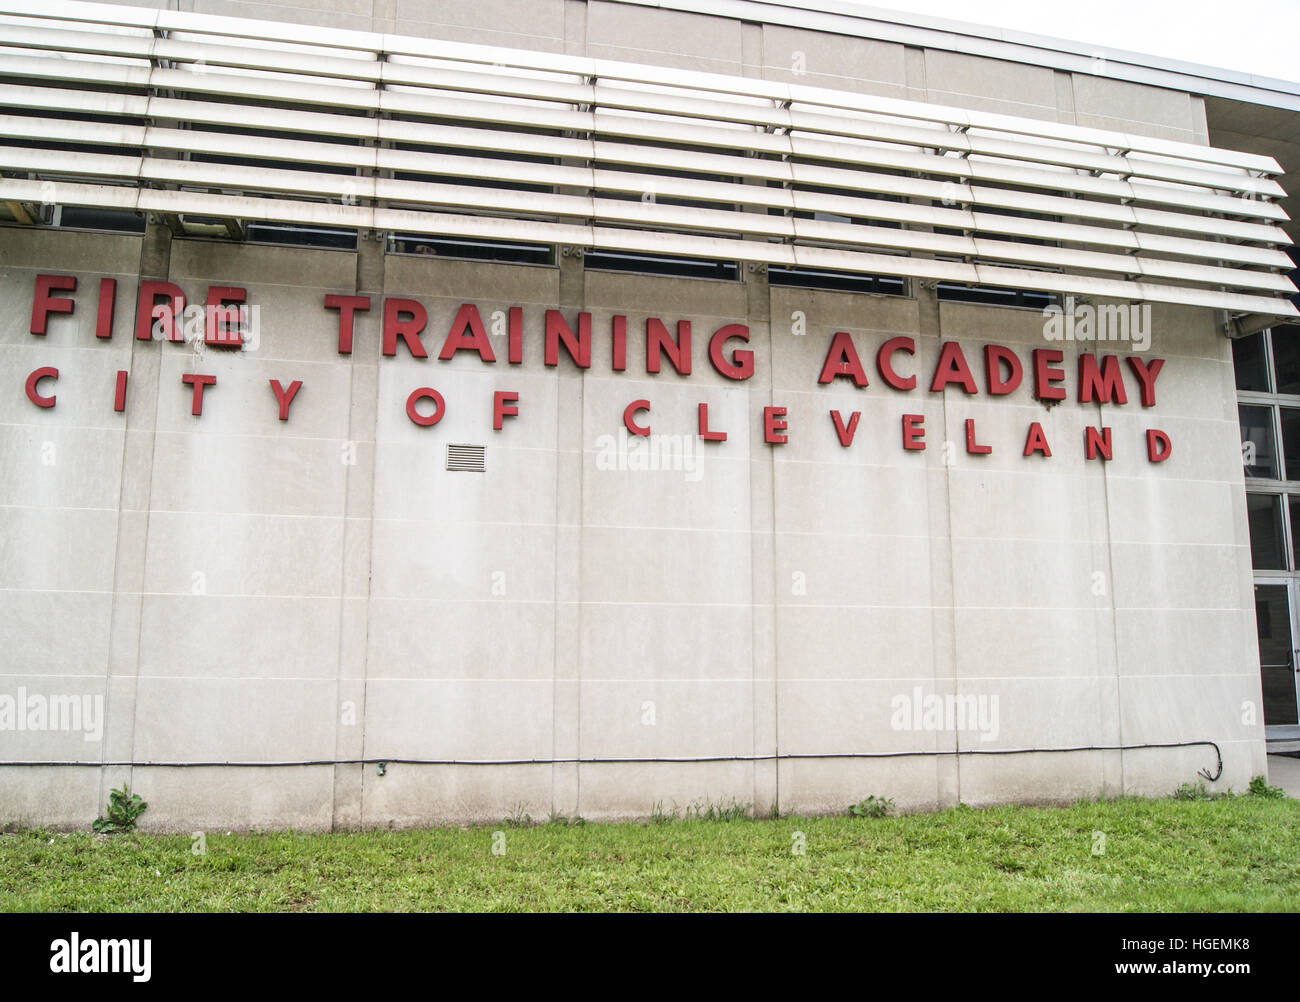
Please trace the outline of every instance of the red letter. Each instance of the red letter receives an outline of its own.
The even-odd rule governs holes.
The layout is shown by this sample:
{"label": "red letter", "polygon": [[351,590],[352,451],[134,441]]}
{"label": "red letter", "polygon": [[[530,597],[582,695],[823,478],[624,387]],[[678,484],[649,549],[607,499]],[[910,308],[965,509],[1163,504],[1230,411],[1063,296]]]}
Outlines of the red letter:
{"label": "red letter", "polygon": [[561,313],[556,310],[547,310],[545,316],[545,352],[544,363],[548,366],[557,366],[559,357],[559,342],[563,342],[567,352],[577,367],[585,369],[590,367],[591,349],[591,313],[581,312],[577,315],[579,331],[576,338]]}
{"label": "red letter", "polygon": [[1117,357],[1113,355],[1104,356],[1099,370],[1095,356],[1090,353],[1082,353],[1079,360],[1079,384],[1078,399],[1080,403],[1089,403],[1095,398],[1102,403],[1111,403],[1126,404],[1127,399]]}
{"label": "red letter", "polygon": [[852,378],[856,386],[860,388],[868,385],[868,380],[851,337],[847,332],[836,332],[830,345],[818,380],[819,384],[828,384],[836,377],[847,376]]}
{"label": "red letter", "polygon": [[957,342],[944,342],[930,388],[932,392],[942,391],[947,384],[954,382],[959,383],[966,394],[975,394],[977,390],[976,384],[960,346]]}
{"label": "red letter", "polygon": [[[462,303],[453,321],[447,337],[439,354],[439,360],[451,360],[457,351],[466,350],[477,351],[481,360],[490,363],[495,362],[495,356],[475,305]],[[471,335],[466,334],[467,327]]]}
{"label": "red letter", "polygon": [[1172,451],[1172,446],[1169,436],[1164,432],[1158,429],[1151,429],[1146,432],[1149,459],[1151,463],[1162,462],[1169,458]]}
{"label": "red letter", "polygon": [[1029,428],[1023,453],[1024,456],[1029,456],[1035,452],[1040,452],[1046,457],[1050,458],[1052,454],[1047,442],[1042,426],[1039,422],[1032,422]]}
{"label": "red letter", "polygon": [[118,370],[116,376],[114,406],[115,412],[123,412],[125,408],[128,374],[126,370]]}
{"label": "red letter", "polygon": [[76,276],[68,276],[37,274],[30,324],[30,333],[37,335],[45,335],[47,331],[47,318],[49,313],[65,313],[71,315],[74,311],[74,301],[68,298],[51,296],[50,291],[75,291],[77,284]]}
{"label": "red letter", "polygon": [[[242,311],[238,305],[232,311],[226,303],[244,304],[246,297],[246,289],[234,287],[210,286],[208,292],[205,315],[205,343],[221,346],[242,346],[242,332],[239,324],[242,319]],[[230,326],[233,320],[234,328]]]}
{"label": "red letter", "polygon": [[290,405],[303,384],[301,380],[294,380],[286,391],[279,380],[272,378],[269,382],[279,405],[279,420],[287,422]]}
{"label": "red letter", "polygon": [[611,362],[613,371],[626,371],[626,317],[622,315],[615,315],[612,319],[612,335]]}
{"label": "red letter", "polygon": [[112,337],[116,288],[116,279],[103,277],[100,281],[96,329],[97,338],[108,339]]}
{"label": "red letter", "polygon": [[624,424],[632,434],[642,436],[649,436],[651,432],[650,426],[639,426],[633,419],[633,415],[638,411],[649,411],[650,407],[649,400],[639,399],[629,404],[625,409],[623,415]]}
{"label": "red letter", "polygon": [[46,366],[34,370],[27,378],[25,388],[27,397],[38,406],[46,408],[55,406],[56,400],[56,395],[42,396],[37,392],[36,385],[41,379],[48,378],[57,379],[59,374],[58,368]]}
{"label": "red letter", "polygon": [[522,351],[522,307],[509,307],[508,316],[508,363],[513,364],[521,364],[523,360]]}
{"label": "red letter", "polygon": [[493,401],[493,428],[498,431],[503,429],[503,418],[507,416],[513,417],[518,415],[518,408],[512,405],[517,404],[519,397],[518,391],[495,391]]}
{"label": "red letter", "polygon": [[[445,400],[439,392],[429,387],[423,387],[415,390],[409,395],[406,404],[406,412],[410,420],[418,426],[427,427],[437,424],[442,418],[445,412]],[[420,414],[416,408],[416,403],[420,400],[425,398],[433,400],[435,407],[434,413],[426,417]]]}
{"label": "red letter", "polygon": [[705,402],[698,405],[698,426],[700,438],[705,441],[727,441],[727,432],[717,432],[709,430],[708,423],[708,406]]}
{"label": "red letter", "polygon": [[[184,341],[183,331],[178,328],[178,319],[182,318],[186,303],[183,291],[175,284],[163,281],[143,281],[140,286],[137,308],[136,335],[137,340],[151,340],[153,321],[157,318],[164,336],[171,341]],[[167,297],[167,303],[156,303],[160,296]]]}
{"label": "red letter", "polygon": [[1112,431],[1110,427],[1103,427],[1100,431],[1093,427],[1086,427],[1085,432],[1085,453],[1088,460],[1096,459],[1099,451],[1103,460],[1112,460]]}
{"label": "red letter", "polygon": [[1130,367],[1141,383],[1141,404],[1144,408],[1154,406],[1155,402],[1154,388],[1156,380],[1164,364],[1164,359],[1153,359],[1149,367],[1142,359],[1130,355],[1127,360]]}
{"label": "red letter", "polygon": [[974,419],[965,419],[966,451],[971,454],[988,454],[992,451],[990,446],[977,444],[976,440],[975,425]]}
{"label": "red letter", "polygon": [[216,375],[194,374],[183,374],[182,383],[192,385],[192,416],[200,416],[202,412],[205,386],[214,385],[216,381]]}
{"label": "red letter", "polygon": [[351,354],[353,346],[353,334],[354,312],[370,310],[370,297],[327,294],[324,301],[326,309],[339,309],[338,354]]}
{"label": "red letter", "polygon": [[855,435],[856,428],[859,422],[861,413],[857,411],[852,412],[846,428],[842,416],[837,409],[830,412],[840,444],[844,447],[850,446]]}
{"label": "red letter", "polygon": [[754,374],[754,353],[749,350],[736,350],[729,361],[723,354],[723,347],[726,341],[732,338],[748,343],[750,334],[748,326],[741,324],[730,324],[722,326],[712,335],[709,345],[709,355],[714,368],[724,377],[734,380],[746,380]]}
{"label": "red letter", "polygon": [[[1022,366],[1016,354],[1007,347],[990,343],[984,348],[986,380],[989,395],[1008,395],[1018,388],[1022,380],[1023,374]],[[1006,380],[1001,379],[1001,363],[1006,363],[1008,370],[1008,376]]]}
{"label": "red letter", "polygon": [[898,390],[911,390],[917,386],[916,375],[900,377],[892,367],[892,355],[899,351],[904,351],[911,355],[915,355],[915,341],[910,337],[900,336],[889,339],[882,344],[877,354],[876,361],[878,372],[887,384]]}
{"label": "red letter", "polygon": [[926,448],[924,441],[923,415],[913,414],[904,414],[902,418],[902,426],[903,448],[910,451],[920,451]]}
{"label": "red letter", "polygon": [[[384,312],[382,342],[382,353],[386,356],[395,356],[397,337],[401,337],[413,357],[427,359],[428,355],[419,337],[427,322],[427,314],[423,306],[417,301],[397,298],[386,298],[384,304]],[[409,320],[400,318],[403,313],[409,314]]]}
{"label": "red letter", "polygon": [[778,433],[787,430],[787,422],[783,419],[787,412],[785,407],[769,407],[763,408],[764,436],[764,442],[770,444],[784,444],[788,442],[788,436]]}
{"label": "red letter", "polygon": [[1064,400],[1066,396],[1065,388],[1051,385],[1064,379],[1065,374],[1063,369],[1051,367],[1053,363],[1060,362],[1064,356],[1060,350],[1052,349],[1035,349],[1032,353],[1036,397],[1041,400]]}
{"label": "red letter", "polygon": [[671,363],[678,374],[689,375],[691,371],[691,324],[687,321],[679,321],[677,326],[678,334],[676,342],[671,338],[664,324],[656,318],[646,318],[646,373],[656,374],[660,372],[662,354],[666,348]]}

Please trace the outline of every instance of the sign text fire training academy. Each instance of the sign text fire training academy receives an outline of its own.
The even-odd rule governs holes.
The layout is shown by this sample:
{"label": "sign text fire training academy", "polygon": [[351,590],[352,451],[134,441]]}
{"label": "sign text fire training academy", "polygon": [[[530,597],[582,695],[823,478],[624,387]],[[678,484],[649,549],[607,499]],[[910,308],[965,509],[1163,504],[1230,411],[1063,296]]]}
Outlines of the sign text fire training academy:
{"label": "sign text fire training academy", "polygon": [[[1063,351],[1049,348],[1032,349],[1027,363],[1010,347],[986,343],[975,363],[983,374],[983,392],[992,397],[1009,395],[1029,379],[1034,398],[1051,405],[1067,398]],[[1143,409],[1155,406],[1155,387],[1164,359],[1110,355],[1079,355],[1076,389],[1078,403],[1128,404],[1126,377]],[[178,285],[163,281],[140,282],[134,337],[185,342],[186,296]],[[218,348],[244,349],[245,288],[209,285],[205,305],[199,314],[204,342]],[[416,300],[386,296],[382,303],[382,355],[396,357],[399,341],[412,358],[430,358],[424,339],[428,320],[426,309]],[[559,366],[562,351],[577,368],[591,368],[593,347],[592,314],[580,311],[573,326],[558,309],[546,309],[544,316],[544,365]],[[678,320],[675,334],[661,318],[645,319],[645,373],[659,374],[665,360],[681,376],[692,372],[692,324]],[[754,375],[754,353],[748,349],[749,327],[732,322],[716,328],[707,339],[707,356],[715,372],[730,380],[745,381]],[[476,305],[461,304],[435,357],[446,362],[463,352],[475,354],[484,364],[500,364]],[[41,274],[36,277],[30,328],[32,335],[45,336],[52,315],[73,315],[76,306],[77,276]],[[887,338],[876,350],[872,366],[880,381],[898,393],[916,391],[921,384],[909,360],[916,356],[916,339],[903,335]],[[868,367],[848,332],[833,335],[817,380],[822,385],[845,379],[860,389],[869,386]],[[927,389],[934,394],[951,385],[972,396],[981,392],[974,370],[960,342],[943,341]],[[369,296],[326,294],[323,307],[337,314],[337,353],[352,354],[355,316],[373,308]],[[415,388],[406,399],[406,414],[415,425],[435,426],[447,412],[447,401],[434,387]],[[27,374],[24,390],[33,404],[47,409],[57,405],[52,383],[60,377],[57,367],[41,366]],[[507,365],[523,364],[524,308],[513,305],[503,315]],[[112,339],[117,279],[103,278],[98,282],[96,338]],[[627,317],[612,316],[607,337],[611,371],[627,370]],[[787,408],[778,406],[762,407],[763,441],[777,446],[788,442]],[[286,421],[304,380],[268,380],[279,419]],[[1086,459],[1112,459],[1112,428],[1085,427],[1084,452]],[[908,451],[926,450],[924,415],[904,414],[901,421],[901,446]],[[492,403],[493,430],[520,414],[520,393],[495,390]],[[649,399],[632,400],[623,411],[623,423],[632,435],[650,435]],[[216,385],[216,374],[186,373],[180,379],[192,388],[192,415],[202,416],[205,392]],[[850,447],[862,413],[831,410],[828,415],[841,446]],[[1161,462],[1171,455],[1172,443],[1166,432],[1152,427],[1145,432],[1148,461]],[[1022,455],[1053,455],[1040,422],[1028,424]],[[697,406],[698,434],[704,441],[726,441],[728,432],[710,426],[707,401]],[[113,384],[113,410],[126,411],[128,371],[118,370]],[[988,454],[993,448],[979,441],[973,418],[964,421],[967,453]]]}

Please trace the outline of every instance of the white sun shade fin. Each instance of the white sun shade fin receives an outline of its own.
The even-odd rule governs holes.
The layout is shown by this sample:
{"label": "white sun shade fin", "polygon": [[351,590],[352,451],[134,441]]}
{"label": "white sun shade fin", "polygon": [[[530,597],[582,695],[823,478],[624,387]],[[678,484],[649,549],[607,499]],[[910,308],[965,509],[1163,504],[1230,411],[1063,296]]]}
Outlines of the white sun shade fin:
{"label": "white sun shade fin", "polygon": [[493,47],[295,26],[289,43],[267,22],[126,7],[0,0],[0,199],[464,237],[569,244],[599,249],[716,258],[1293,315],[1279,165],[1269,157],[1134,135],[805,86]]}

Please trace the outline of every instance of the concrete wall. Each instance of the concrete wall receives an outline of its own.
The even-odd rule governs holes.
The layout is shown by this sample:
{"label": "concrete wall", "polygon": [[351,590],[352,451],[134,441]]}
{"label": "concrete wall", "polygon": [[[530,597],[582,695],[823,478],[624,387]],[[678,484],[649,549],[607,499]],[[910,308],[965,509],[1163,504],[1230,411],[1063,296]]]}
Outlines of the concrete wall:
{"label": "concrete wall", "polygon": [[1108,77],[1105,59],[1095,59],[1088,73],[1071,73],[1005,60],[865,38],[603,0],[301,0],[271,3],[250,0],[131,0],[130,5],[366,31],[374,31],[679,67],[685,69],[787,81],[1128,132],[1186,142],[1207,142],[1203,99],[1183,93]]}
{"label": "concrete wall", "polygon": [[[770,288],[761,270],[730,283],[600,273],[567,256],[555,268],[382,255],[372,240],[353,253],[175,240],[153,225],[144,238],[0,228],[0,596],[0,693],[87,693],[107,701],[101,741],[76,733],[0,731],[0,760],[171,761],[758,756],[1217,740],[1225,753],[1224,787],[1265,772],[1262,723],[1243,723],[1242,704],[1260,700],[1250,570],[1229,348],[1206,311],[1157,308],[1151,353],[1167,359],[1154,408],[1039,404],[1025,386],[1007,398],[911,392],[815,382],[833,332],[850,331],[867,363],[889,335],[917,337],[916,371],[928,380],[941,340],[960,340],[974,364],[983,343],[1046,347],[1039,312],[947,303],[916,282],[908,299]],[[85,826],[124,781],[150,801],[144,827],[353,826],[499,818],[515,809],[610,818],[705,798],[802,811],[837,811],[872,792],[908,808],[1171,790],[1214,761],[1210,749],[1060,754],[694,764],[470,767],[154,768],[0,768],[0,820]],[[1204,142],[1205,110],[1196,97],[1107,79],[877,41],[593,0],[491,5],[478,0],[380,0],[349,5],[182,0],[181,9],[536,48],[801,82]],[[169,278],[198,300],[208,284],[244,285],[261,312],[260,345],[240,354],[131,338],[139,279]],[[416,297],[428,308],[432,354],[460,303],[527,311],[524,365],[379,356],[379,297]],[[602,469],[601,450],[636,397],[651,398],[655,432],[690,436],[700,400],[730,440],[707,445],[699,472]],[[999,736],[894,729],[891,702],[919,685],[929,693],[999,697]],[[541,313],[591,311],[597,356],[591,370],[541,364]],[[694,374],[644,373],[644,317],[694,323]],[[39,338],[27,330],[36,273],[77,274],[79,308]],[[704,338],[727,321],[749,324],[758,372],[737,384],[708,365]],[[339,356],[325,293],[370,294],[376,309],[358,317],[356,353]],[[407,393],[428,384],[444,393],[450,412],[436,428],[416,428],[403,413]],[[102,275],[120,278],[114,338],[95,338],[94,288]],[[36,408],[22,391],[25,375],[41,364],[60,368],[55,409]],[[446,442],[487,444],[486,474],[447,473]],[[1112,425],[1117,453],[1109,464],[1082,460],[1083,425]],[[628,372],[610,372],[607,338],[612,314],[628,315]],[[764,444],[760,413],[767,404],[789,408],[790,444]],[[902,413],[925,413],[929,450],[904,453],[898,433]],[[277,421],[268,379],[305,381],[288,422]],[[217,374],[202,417],[192,417],[184,372]],[[491,430],[492,391],[519,391],[521,416]],[[1145,428],[1169,431],[1176,450],[1165,464],[1146,462]],[[826,413],[863,412],[853,448],[840,447]],[[1041,420],[1056,456],[1020,456],[1028,423]],[[128,410],[113,412],[113,377],[130,370]],[[967,417],[994,453],[965,455]],[[1072,389],[1077,346],[1065,345]]]}
{"label": "concrete wall", "polygon": [[[1208,312],[1157,307],[1150,355],[1167,358],[1153,409],[1078,404],[1073,397],[1076,345],[1064,343],[1071,398],[1049,410],[1023,387],[1008,397],[888,390],[870,367],[877,345],[896,333],[916,336],[923,388],[942,340],[960,340],[975,367],[983,343],[1046,347],[1038,311],[943,303],[918,283],[913,299],[770,288],[760,271],[736,283],[596,273],[569,256],[555,269],[388,256],[366,241],[360,254],[177,240],[0,230],[0,469],[0,692],[103,694],[108,724],[98,743],[70,733],[0,731],[0,760],[267,761],[349,758],[563,758],[787,755],[1215,740],[1224,750],[1223,785],[1240,789],[1265,766],[1262,724],[1243,724],[1241,704],[1260,699],[1230,352]],[[800,811],[837,811],[872,792],[910,808],[1170,791],[1214,760],[1210,748],[1026,756],[629,765],[315,767],[222,769],[0,768],[0,820],[86,826],[122,781],[149,800],[146,829],[403,825],[531,813],[616,817],[706,798]],[[139,276],[171,278],[198,300],[208,284],[244,285],[262,313],[258,349],[239,353],[131,338]],[[524,365],[380,356],[379,295],[417,297],[428,309],[431,356],[461,303],[526,310]],[[729,441],[709,444],[698,471],[602,469],[601,448],[636,398],[650,398],[655,433],[690,435],[700,400]],[[920,686],[928,693],[999,697],[999,736],[895,729],[891,702]],[[542,365],[541,312],[593,313],[593,367]],[[644,373],[644,317],[694,322],[694,374]],[[725,322],[748,322],[758,370],[746,383],[722,379],[707,362],[706,334]],[[38,338],[27,331],[36,273],[76,273],[79,307]],[[851,332],[872,374],[868,388],[816,383],[833,332]],[[376,307],[358,318],[355,354],[339,356],[324,294],[363,291]],[[426,384],[445,394],[449,414],[434,428],[417,428],[404,415],[406,394]],[[105,274],[121,278],[113,339],[95,339],[94,288]],[[486,474],[446,472],[445,442],[486,444]],[[27,372],[57,365],[57,407],[36,408],[22,391]],[[1109,463],[1083,461],[1082,426],[1112,425],[1116,457]],[[608,332],[612,313],[628,315],[628,372],[610,371]],[[763,444],[761,408],[789,408],[790,444]],[[278,422],[268,379],[305,381],[287,422]],[[901,414],[926,415],[928,451],[901,450]],[[519,391],[521,416],[491,430],[492,391]],[[215,373],[201,417],[192,417],[183,372]],[[863,412],[854,446],[839,446],[829,409]],[[1146,461],[1145,428],[1169,432],[1174,456],[1158,466]],[[1042,421],[1055,456],[1021,456],[1029,422]],[[992,455],[965,454],[964,419],[973,418]],[[116,370],[131,371],[126,414],[111,409]]]}

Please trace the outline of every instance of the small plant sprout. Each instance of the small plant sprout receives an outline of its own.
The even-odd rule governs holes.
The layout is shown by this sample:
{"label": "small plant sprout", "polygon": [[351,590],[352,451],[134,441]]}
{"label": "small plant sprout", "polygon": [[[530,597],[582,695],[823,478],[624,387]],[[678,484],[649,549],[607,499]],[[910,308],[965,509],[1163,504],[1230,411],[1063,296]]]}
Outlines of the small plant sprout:
{"label": "small plant sprout", "polygon": [[848,810],[852,816],[867,818],[884,818],[893,813],[895,806],[894,801],[890,798],[878,797],[874,795],[870,795],[863,800],[850,806]]}
{"label": "small plant sprout", "polygon": [[132,794],[126,786],[120,789],[115,789],[110,792],[109,803],[106,815],[98,817],[92,824],[93,831],[101,833],[114,833],[134,830],[138,818],[148,806],[137,794]]}

